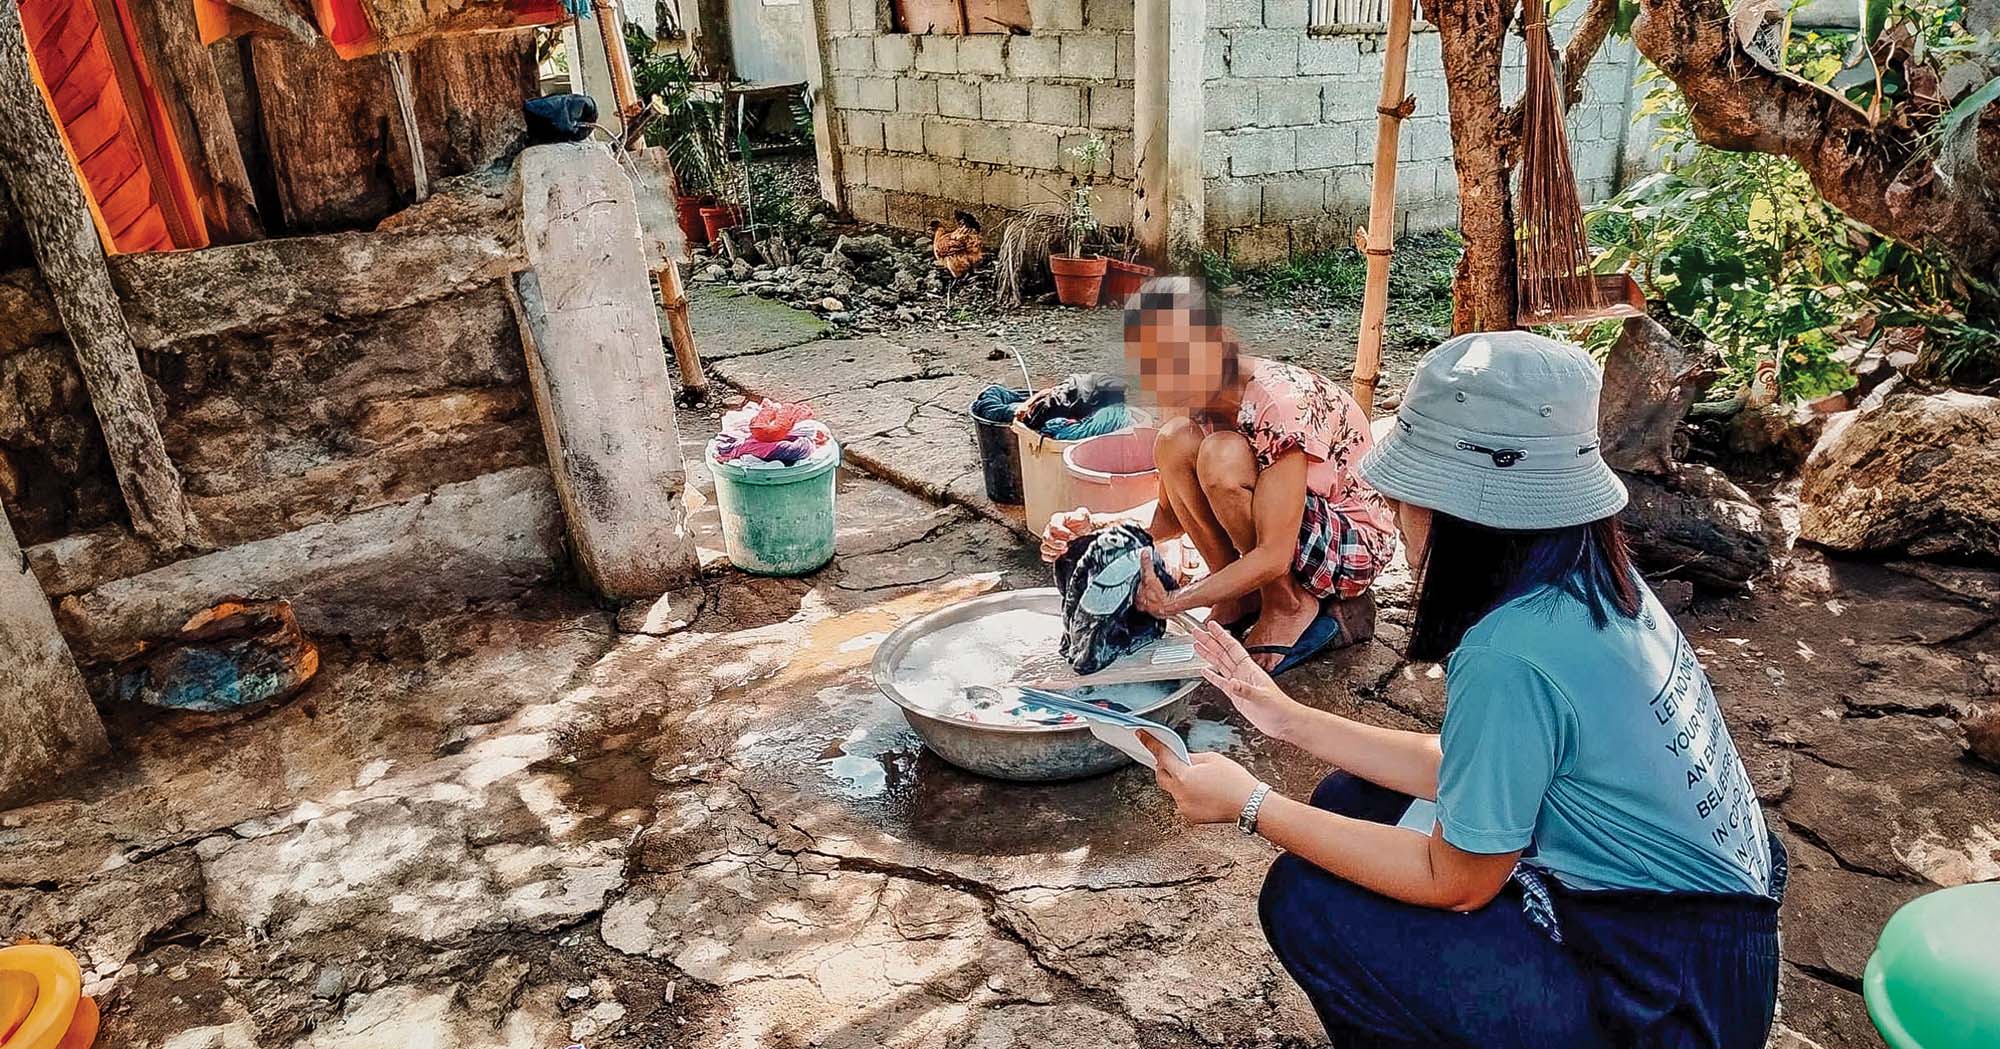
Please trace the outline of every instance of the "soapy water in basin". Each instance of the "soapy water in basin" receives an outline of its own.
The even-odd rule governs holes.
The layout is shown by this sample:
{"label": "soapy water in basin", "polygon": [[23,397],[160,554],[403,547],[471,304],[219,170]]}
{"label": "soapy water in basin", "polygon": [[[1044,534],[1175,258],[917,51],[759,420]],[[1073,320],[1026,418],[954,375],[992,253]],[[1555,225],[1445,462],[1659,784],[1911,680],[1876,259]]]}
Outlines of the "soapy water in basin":
{"label": "soapy water in basin", "polygon": [[[1064,729],[1080,723],[1072,716],[1020,708],[1021,694],[1014,688],[991,689],[1006,682],[1035,676],[1035,667],[1050,669],[1062,666],[1058,648],[1062,633],[1062,618],[1047,611],[1015,608],[944,626],[913,641],[894,669],[893,682],[898,692],[917,708],[938,715],[983,724],[1046,725]],[[1161,703],[1178,687],[1178,682],[1153,682],[1080,688],[1066,691],[1079,699],[1110,702],[1127,711],[1141,711]],[[987,686],[970,695],[967,686]]]}

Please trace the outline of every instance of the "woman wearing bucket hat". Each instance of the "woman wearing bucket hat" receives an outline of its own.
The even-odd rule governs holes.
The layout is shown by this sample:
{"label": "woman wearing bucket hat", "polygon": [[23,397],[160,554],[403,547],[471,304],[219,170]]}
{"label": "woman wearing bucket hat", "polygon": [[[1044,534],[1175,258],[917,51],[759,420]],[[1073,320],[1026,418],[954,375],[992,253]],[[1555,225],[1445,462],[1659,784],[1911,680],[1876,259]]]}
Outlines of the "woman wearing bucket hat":
{"label": "woman wearing bucket hat", "polygon": [[[1153,516],[1144,524],[1154,541],[1185,535],[1201,553],[1209,574],[1170,592],[1146,570],[1134,603],[1160,618],[1202,607],[1240,634],[1259,665],[1281,674],[1324,650],[1373,637],[1373,604],[1367,588],[1395,549],[1388,506],[1355,474],[1355,466],[1372,445],[1367,419],[1346,391],[1322,376],[1290,364],[1247,356],[1219,316],[1203,285],[1189,276],[1166,276],[1147,281],[1126,305],[1124,331],[1126,351],[1140,387],[1168,410],[1185,413],[1162,426],[1154,448],[1160,486]],[[1078,538],[1119,519],[1078,510],[1055,515],[1044,528],[1043,557],[1053,562]]]}
{"label": "woman wearing bucket hat", "polygon": [[1259,912],[1273,950],[1311,1000],[1336,1045],[1525,1047],[1642,1046],[1763,1047],[1773,1015],[1777,976],[1776,921],[1786,868],[1694,651],[1633,568],[1614,515],[1627,501],[1623,485],[1597,454],[1598,368],[1581,350],[1528,332],[1455,337],[1422,359],[1390,434],[1361,464],[1361,474],[1391,501],[1418,586],[1410,658],[1448,661],[1444,722],[1439,735],[1373,728],[1287,698],[1224,631],[1208,630],[1197,640],[1210,678],[1255,725],[1338,766],[1307,802],[1283,797],[1220,754],[1159,763],[1158,778],[1191,822],[1232,821],[1286,849],[1267,875]]}

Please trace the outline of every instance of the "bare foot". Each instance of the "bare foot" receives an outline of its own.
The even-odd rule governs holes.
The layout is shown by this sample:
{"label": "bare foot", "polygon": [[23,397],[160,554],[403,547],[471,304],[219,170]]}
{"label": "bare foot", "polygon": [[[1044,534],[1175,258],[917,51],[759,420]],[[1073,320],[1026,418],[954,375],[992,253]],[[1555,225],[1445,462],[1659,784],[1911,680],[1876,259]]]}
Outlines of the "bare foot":
{"label": "bare foot", "polygon": [[1281,653],[1256,653],[1257,646],[1291,646],[1299,640],[1317,616],[1321,604],[1287,576],[1261,590],[1261,611],[1257,621],[1244,636],[1244,646],[1252,651],[1253,661],[1269,672],[1285,658]]}

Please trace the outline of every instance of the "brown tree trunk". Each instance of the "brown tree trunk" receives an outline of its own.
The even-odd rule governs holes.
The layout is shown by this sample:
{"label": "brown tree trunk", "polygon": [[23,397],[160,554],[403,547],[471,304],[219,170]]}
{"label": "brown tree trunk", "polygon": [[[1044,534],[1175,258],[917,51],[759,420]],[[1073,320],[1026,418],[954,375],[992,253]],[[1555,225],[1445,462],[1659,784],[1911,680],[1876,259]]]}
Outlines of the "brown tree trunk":
{"label": "brown tree trunk", "polygon": [[1510,183],[1513,125],[1501,98],[1500,75],[1505,35],[1516,8],[1515,0],[1432,0],[1424,5],[1427,18],[1437,27],[1448,90],[1450,125],[1458,184],[1460,227],[1466,247],[1453,283],[1453,330],[1458,333],[1512,328],[1515,315],[1515,242]]}
{"label": "brown tree trunk", "polygon": [[181,488],[180,475],[165,451],[150,393],[106,266],[104,250],[69,155],[33,78],[19,10],[15,3],[0,3],[0,178],[11,191],[54,304],[73,345],[136,534],[174,549],[194,542],[197,530]]}
{"label": "brown tree trunk", "polygon": [[1951,168],[1953,178],[1943,178],[1922,141],[1928,121],[1911,128],[1899,120],[1871,128],[1865,115],[1806,83],[1765,70],[1735,45],[1729,7],[1721,0],[1643,0],[1633,36],[1641,53],[1657,66],[1686,96],[1694,132],[1701,143],[1727,150],[1763,152],[1795,159],[1827,202],[1889,237],[1946,254],[1971,272],[1992,279],[2000,264],[2000,105],[1988,106],[1942,162]]}

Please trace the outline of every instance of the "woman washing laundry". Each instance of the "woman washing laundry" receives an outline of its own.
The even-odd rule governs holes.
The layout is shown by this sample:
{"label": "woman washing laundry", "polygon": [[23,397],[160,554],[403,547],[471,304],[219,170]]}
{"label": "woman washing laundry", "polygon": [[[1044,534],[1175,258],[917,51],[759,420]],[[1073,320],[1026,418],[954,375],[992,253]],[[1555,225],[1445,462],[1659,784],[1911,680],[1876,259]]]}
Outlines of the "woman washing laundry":
{"label": "woman washing laundry", "polygon": [[1598,369],[1582,350],[1522,331],[1456,337],[1423,358],[1391,432],[1360,464],[1361,475],[1391,501],[1418,588],[1409,657],[1448,663],[1441,734],[1382,729],[1303,705],[1279,690],[1230,635],[1209,625],[1197,639],[1208,677],[1254,725],[1339,767],[1307,800],[1283,797],[1225,756],[1199,753],[1189,765],[1161,756],[1158,778],[1189,822],[1234,822],[1285,849],[1268,874],[1258,908],[1272,950],[1312,1001],[1335,1046],[1762,1048],[1773,1017],[1778,978],[1777,913],[1785,882],[1785,851],[1767,828],[1752,786],[1691,646],[1633,568],[1616,518],[1627,492],[1597,453]]}
{"label": "woman washing laundry", "polygon": [[[1168,412],[1184,413],[1162,425],[1154,450],[1160,483],[1155,511],[1145,526],[1155,542],[1185,535],[1200,553],[1210,573],[1170,592],[1147,570],[1134,600],[1141,611],[1163,617],[1198,608],[1210,608],[1210,619],[1240,631],[1256,664],[1275,673],[1288,670],[1323,650],[1373,636],[1373,604],[1366,590],[1395,547],[1390,514],[1381,500],[1353,471],[1372,443],[1366,418],[1346,392],[1324,377],[1294,365],[1245,355],[1231,330],[1222,324],[1204,288],[1190,277],[1167,276],[1148,281],[1128,304],[1123,327],[1127,358],[1139,385]],[[1075,510],[1054,515],[1043,530],[1042,554],[1049,562],[1060,558],[1073,540],[1120,521],[1120,517]]]}

